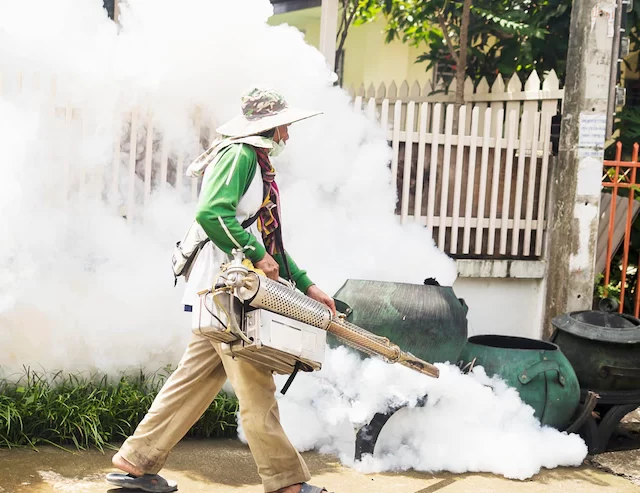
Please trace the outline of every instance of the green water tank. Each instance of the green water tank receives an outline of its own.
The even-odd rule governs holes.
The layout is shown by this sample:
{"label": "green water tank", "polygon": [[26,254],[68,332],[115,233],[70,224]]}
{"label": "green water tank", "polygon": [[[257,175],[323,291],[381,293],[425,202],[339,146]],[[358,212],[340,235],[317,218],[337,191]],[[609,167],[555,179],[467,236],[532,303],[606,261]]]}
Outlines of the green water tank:
{"label": "green water tank", "polygon": [[[457,298],[452,288],[438,285],[434,280],[427,280],[423,285],[390,282],[349,279],[334,296],[340,311],[349,313],[347,320],[375,334],[387,337],[403,350],[429,362],[447,362],[456,363],[467,339],[467,307],[464,300]],[[334,339],[330,344],[338,343]]]}
{"label": "green water tank", "polygon": [[542,424],[563,430],[568,426],[579,404],[580,390],[578,379],[571,364],[556,344],[539,340],[517,337],[496,335],[471,336],[461,354],[461,360],[466,364],[473,362],[475,366],[483,366],[488,376],[498,375],[510,386],[517,389],[522,400],[533,408],[536,416]]}

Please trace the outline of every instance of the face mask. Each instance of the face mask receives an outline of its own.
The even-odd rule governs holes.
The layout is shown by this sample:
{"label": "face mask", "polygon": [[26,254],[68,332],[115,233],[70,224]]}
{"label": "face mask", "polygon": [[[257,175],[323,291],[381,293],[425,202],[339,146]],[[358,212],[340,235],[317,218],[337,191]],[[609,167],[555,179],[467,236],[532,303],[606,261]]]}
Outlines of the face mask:
{"label": "face mask", "polygon": [[274,157],[277,156],[283,152],[286,146],[285,142],[282,140],[280,140],[280,136],[279,131],[278,129],[275,130],[278,132],[279,142],[275,142],[275,141],[272,142],[273,146],[269,153],[269,155]]}

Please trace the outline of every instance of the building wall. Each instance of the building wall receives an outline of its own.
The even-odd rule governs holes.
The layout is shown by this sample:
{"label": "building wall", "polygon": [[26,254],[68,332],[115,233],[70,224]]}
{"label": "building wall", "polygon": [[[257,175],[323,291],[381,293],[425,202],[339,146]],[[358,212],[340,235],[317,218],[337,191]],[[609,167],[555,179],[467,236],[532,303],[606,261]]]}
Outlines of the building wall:
{"label": "building wall", "polygon": [[[381,83],[388,85],[395,80],[398,87],[403,80],[413,81],[417,80],[422,85],[431,80],[431,74],[425,72],[426,63],[417,64],[413,62],[424,50],[397,41],[387,44],[383,32],[385,24],[382,20],[359,26],[352,26],[345,44],[344,87],[357,87],[363,84],[367,87],[373,83],[376,87]],[[274,15],[268,22],[272,25],[288,24],[297,28],[305,34],[306,41],[318,49],[320,37],[320,15],[321,11],[319,7]]]}
{"label": "building wall", "polygon": [[453,288],[457,296],[464,299],[468,306],[469,336],[485,334],[507,335],[539,339],[542,334],[542,319],[544,298],[543,279],[487,278],[460,278],[454,282]]}

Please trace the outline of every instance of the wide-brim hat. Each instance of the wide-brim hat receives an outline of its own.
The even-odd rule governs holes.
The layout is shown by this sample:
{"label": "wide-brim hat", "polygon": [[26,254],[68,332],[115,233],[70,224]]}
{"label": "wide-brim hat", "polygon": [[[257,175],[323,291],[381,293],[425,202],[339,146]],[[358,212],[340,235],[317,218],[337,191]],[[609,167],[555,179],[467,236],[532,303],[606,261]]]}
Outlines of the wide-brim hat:
{"label": "wide-brim hat", "polygon": [[316,116],[323,112],[289,107],[282,95],[276,91],[254,88],[242,97],[242,113],[216,129],[219,134],[230,137],[242,137],[256,135],[280,126],[290,124]]}

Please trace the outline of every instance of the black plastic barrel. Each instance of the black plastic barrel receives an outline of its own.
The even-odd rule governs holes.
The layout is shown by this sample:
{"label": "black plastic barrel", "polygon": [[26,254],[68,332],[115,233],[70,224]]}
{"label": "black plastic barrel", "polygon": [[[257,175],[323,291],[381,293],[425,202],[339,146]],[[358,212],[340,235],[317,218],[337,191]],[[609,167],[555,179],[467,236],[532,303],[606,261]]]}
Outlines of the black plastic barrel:
{"label": "black plastic barrel", "polygon": [[561,348],[575,369],[582,388],[598,391],[640,390],[640,319],[624,314],[616,313],[617,306],[607,299],[600,302],[600,310],[571,312],[554,318],[551,323],[556,329],[551,340]]}

